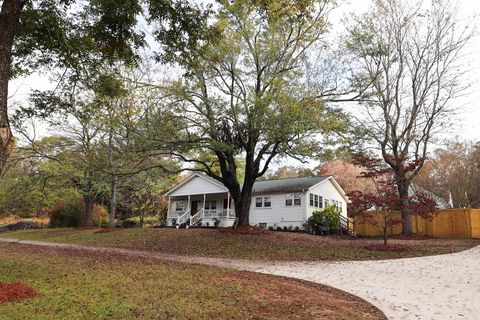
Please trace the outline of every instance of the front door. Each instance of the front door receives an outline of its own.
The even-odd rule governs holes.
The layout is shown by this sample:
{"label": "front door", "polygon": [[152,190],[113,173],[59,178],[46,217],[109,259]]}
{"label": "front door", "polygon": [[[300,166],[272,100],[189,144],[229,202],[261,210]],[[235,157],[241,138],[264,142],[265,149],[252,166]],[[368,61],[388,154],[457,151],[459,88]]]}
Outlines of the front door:
{"label": "front door", "polygon": [[191,204],[191,215],[193,215],[197,213],[198,211],[198,202],[200,201],[192,201]]}

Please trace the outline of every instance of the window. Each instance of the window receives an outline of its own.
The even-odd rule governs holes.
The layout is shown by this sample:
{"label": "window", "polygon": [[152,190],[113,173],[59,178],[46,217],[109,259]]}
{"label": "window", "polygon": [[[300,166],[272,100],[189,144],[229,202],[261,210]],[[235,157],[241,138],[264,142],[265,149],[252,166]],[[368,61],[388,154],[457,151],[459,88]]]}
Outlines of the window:
{"label": "window", "polygon": [[255,207],[258,208],[262,208],[262,207],[266,208],[270,208],[272,207],[271,198],[270,196],[266,196],[262,197],[256,197],[255,200]]}
{"label": "window", "polygon": [[316,195],[314,197],[314,206],[317,207],[319,206],[319,201],[318,203],[319,199],[319,197],[320,196]]}
{"label": "window", "polygon": [[231,200],[230,203],[228,203],[228,199],[224,199],[223,202],[223,207],[224,209],[231,208]]}
{"label": "window", "polygon": [[260,223],[258,224],[260,228],[262,228],[266,229],[267,227],[267,223]]}
{"label": "window", "polygon": [[185,211],[186,207],[186,201],[182,200],[178,201],[176,201],[175,211]]}
{"label": "window", "polygon": [[342,212],[342,203],[339,201],[335,201],[334,199],[334,204],[336,208],[337,208],[339,212]]}
{"label": "window", "polygon": [[269,195],[268,197],[264,197],[264,207],[266,207],[270,208],[271,206],[271,198]]}
{"label": "window", "polygon": [[288,206],[292,206],[293,204],[293,195],[291,194],[287,194],[286,196],[285,205]]}
{"label": "window", "polygon": [[215,210],[216,208],[216,201],[214,200],[210,201],[206,201],[205,204],[205,209],[207,210],[211,210],[209,209]]}
{"label": "window", "polygon": [[325,199],[325,207],[327,207],[331,204],[330,203],[328,199]]}
{"label": "window", "polygon": [[301,206],[301,195],[302,194],[298,193],[294,195],[294,205],[297,206]]}
{"label": "window", "polygon": [[314,196],[311,192],[309,195],[309,202],[310,206],[312,206],[313,208],[314,204]]}
{"label": "window", "polygon": [[319,196],[319,206],[317,207],[322,208],[323,208],[323,197],[321,196]]}

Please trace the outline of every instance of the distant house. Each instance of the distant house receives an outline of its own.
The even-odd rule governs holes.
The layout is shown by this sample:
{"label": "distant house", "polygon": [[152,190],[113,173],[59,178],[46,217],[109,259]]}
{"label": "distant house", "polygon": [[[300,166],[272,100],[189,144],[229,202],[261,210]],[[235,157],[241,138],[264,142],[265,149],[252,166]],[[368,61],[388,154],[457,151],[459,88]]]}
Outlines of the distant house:
{"label": "distant house", "polygon": [[[348,198],[343,190],[332,176],[320,176],[318,177],[307,177],[261,181],[255,183],[253,189],[252,203],[250,209],[250,224],[265,228],[272,227],[297,227],[301,228],[314,211],[323,209],[330,204],[338,208],[342,216],[347,217],[347,204]],[[184,224],[191,226],[216,226],[225,227],[232,226],[235,220],[235,211],[232,198],[227,188],[220,182],[204,174],[195,173],[166,193],[169,201],[167,220],[167,226],[176,226]]]}

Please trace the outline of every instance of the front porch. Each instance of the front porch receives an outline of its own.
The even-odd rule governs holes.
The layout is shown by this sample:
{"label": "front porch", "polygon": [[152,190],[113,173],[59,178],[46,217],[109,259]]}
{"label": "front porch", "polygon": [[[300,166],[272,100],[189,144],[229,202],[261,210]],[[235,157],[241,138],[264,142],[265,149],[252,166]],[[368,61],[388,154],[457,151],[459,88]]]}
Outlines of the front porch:
{"label": "front porch", "polygon": [[229,227],[233,225],[236,217],[232,199],[229,193],[221,192],[223,193],[211,193],[195,194],[168,196],[169,204],[166,225],[178,228],[182,226],[188,227],[192,226],[215,227]]}

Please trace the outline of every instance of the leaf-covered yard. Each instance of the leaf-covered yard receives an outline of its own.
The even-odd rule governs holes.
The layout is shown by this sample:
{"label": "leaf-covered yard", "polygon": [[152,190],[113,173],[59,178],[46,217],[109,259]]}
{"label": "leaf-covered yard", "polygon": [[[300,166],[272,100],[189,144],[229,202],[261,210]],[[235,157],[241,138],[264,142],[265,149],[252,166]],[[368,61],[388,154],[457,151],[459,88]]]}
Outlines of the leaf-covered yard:
{"label": "leaf-covered yard", "polygon": [[0,244],[0,283],[24,282],[40,293],[35,297],[14,302],[0,303],[0,319],[70,319],[286,319],[386,319],[381,312],[364,301],[341,291],[327,287],[279,277],[202,266],[163,262],[135,257],[89,253],[73,250],[32,247],[15,244]]}
{"label": "leaf-covered yard", "polygon": [[354,260],[367,260],[388,259],[443,254],[461,251],[480,244],[480,239],[391,239],[389,247],[385,249],[381,247],[382,239],[356,239],[348,237],[328,236],[330,237],[315,236],[303,233],[283,232],[269,232],[262,234],[232,234],[220,229],[190,229],[150,228],[140,229],[116,229],[112,231],[103,229],[47,229],[23,231],[0,233],[0,237],[4,237],[52,242],[80,244],[97,246],[116,247],[174,254],[261,260],[303,260],[307,261]]}

